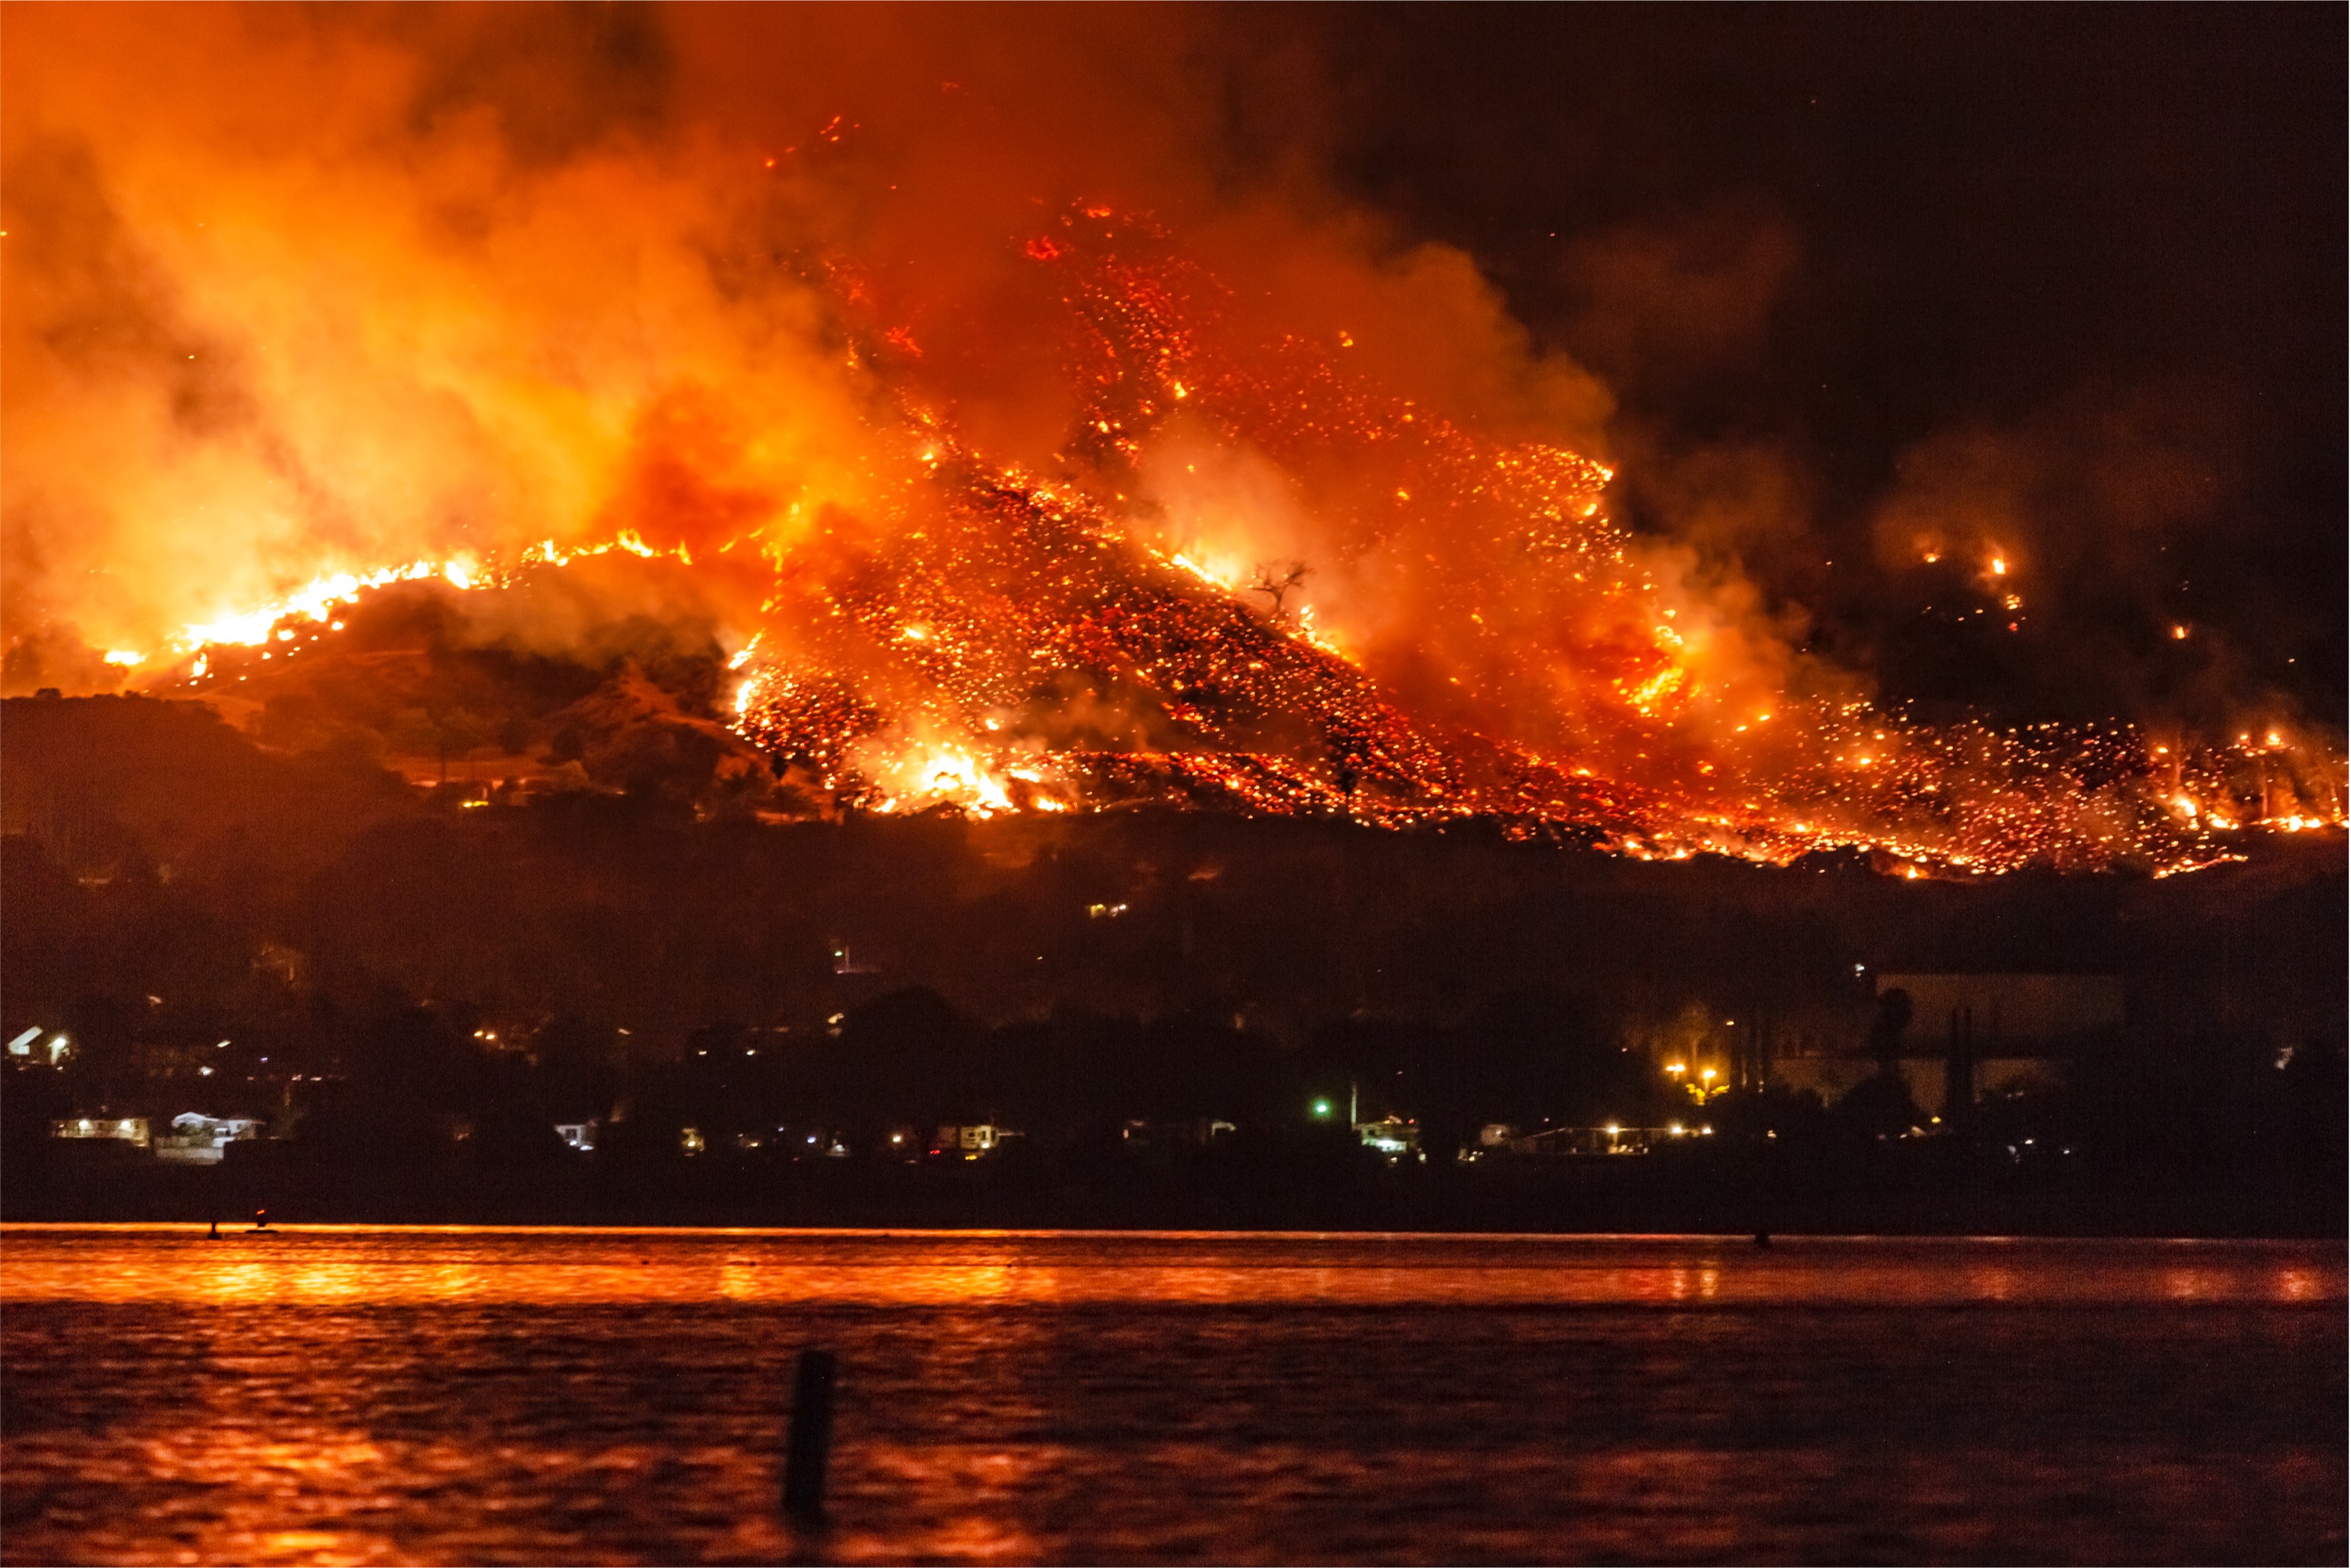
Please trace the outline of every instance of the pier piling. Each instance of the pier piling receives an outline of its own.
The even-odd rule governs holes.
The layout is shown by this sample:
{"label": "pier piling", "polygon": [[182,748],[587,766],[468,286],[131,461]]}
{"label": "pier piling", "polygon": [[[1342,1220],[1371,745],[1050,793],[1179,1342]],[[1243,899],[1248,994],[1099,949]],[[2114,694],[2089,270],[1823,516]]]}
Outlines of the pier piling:
{"label": "pier piling", "polygon": [[816,1518],[822,1514],[832,1426],[837,1356],[830,1350],[805,1347],[799,1355],[786,1441],[783,1501],[786,1512],[800,1518]]}

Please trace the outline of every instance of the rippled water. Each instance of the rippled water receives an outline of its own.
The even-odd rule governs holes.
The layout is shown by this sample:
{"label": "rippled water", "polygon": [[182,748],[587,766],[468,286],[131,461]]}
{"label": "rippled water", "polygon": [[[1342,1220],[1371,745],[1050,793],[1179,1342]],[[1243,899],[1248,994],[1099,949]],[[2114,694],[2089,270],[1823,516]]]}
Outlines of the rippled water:
{"label": "rippled water", "polygon": [[[1394,1561],[2341,1561],[2345,1558],[2345,1250],[2337,1244],[2124,1242],[1656,1239],[306,1228],[267,1237],[151,1228],[7,1227],[0,1237],[0,1557],[7,1562]],[[792,1357],[810,1343],[843,1361],[830,1523],[795,1529],[776,1510]]]}

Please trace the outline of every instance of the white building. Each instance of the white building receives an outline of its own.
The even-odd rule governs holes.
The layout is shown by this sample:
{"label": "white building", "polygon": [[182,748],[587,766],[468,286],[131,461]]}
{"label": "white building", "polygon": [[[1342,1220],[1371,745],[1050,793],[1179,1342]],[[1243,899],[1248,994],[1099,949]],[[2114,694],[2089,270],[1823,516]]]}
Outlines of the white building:
{"label": "white building", "polygon": [[179,1114],[170,1123],[171,1132],[154,1138],[153,1148],[158,1159],[175,1163],[217,1164],[224,1158],[225,1146],[233,1142],[259,1137],[263,1123],[254,1118],[234,1117],[216,1118],[192,1112]]}
{"label": "white building", "polygon": [[71,1140],[118,1140],[141,1147],[150,1147],[151,1138],[148,1118],[80,1117],[52,1122],[52,1137]]}
{"label": "white building", "polygon": [[957,1155],[966,1159],[977,1159],[995,1150],[1007,1141],[1023,1136],[1019,1131],[988,1124],[939,1124],[931,1151],[935,1155]]}

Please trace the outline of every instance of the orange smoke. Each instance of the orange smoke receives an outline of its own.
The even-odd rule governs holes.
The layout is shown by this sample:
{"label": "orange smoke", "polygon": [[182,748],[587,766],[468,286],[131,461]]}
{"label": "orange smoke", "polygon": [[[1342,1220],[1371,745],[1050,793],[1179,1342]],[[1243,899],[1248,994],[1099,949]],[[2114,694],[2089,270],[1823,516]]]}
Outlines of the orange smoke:
{"label": "orange smoke", "polygon": [[2337,763],[2263,764],[2258,813],[2223,761],[2146,790],[2144,746],[2126,729],[2042,737],[1917,728],[1872,708],[1863,682],[1801,656],[1745,582],[1609,520],[1605,388],[1573,364],[1537,352],[1466,255],[1400,238],[1314,183],[1308,155],[1243,172],[1223,161],[1217,73],[1253,68],[1181,13],[822,9],[201,9],[13,10],[0,91],[6,244],[0,315],[0,530],[9,690],[185,679],[210,642],[254,642],[388,575],[502,581],[531,564],[618,549],[690,563],[695,604],[737,657],[737,722],[868,805],[1050,810],[1144,787],[1393,821],[1468,811],[1596,827],[1634,852],[1789,855],[1845,842],[1958,872],[2210,853],[2213,815],[2341,821]]}

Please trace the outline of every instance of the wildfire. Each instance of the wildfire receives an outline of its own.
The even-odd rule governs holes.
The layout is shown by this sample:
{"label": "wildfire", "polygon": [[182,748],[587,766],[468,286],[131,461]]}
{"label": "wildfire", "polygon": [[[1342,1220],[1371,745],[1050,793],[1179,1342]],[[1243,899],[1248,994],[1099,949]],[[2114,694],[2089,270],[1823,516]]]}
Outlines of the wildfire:
{"label": "wildfire", "polygon": [[887,812],[949,800],[983,816],[1015,809],[1004,783],[968,752],[947,745],[919,747],[911,759],[902,753],[879,758],[873,769],[877,784],[886,789],[895,783],[902,787],[881,800],[875,809]]}
{"label": "wildfire", "polygon": [[[291,641],[297,633],[285,623],[291,622],[333,625],[335,612],[356,602],[368,591],[401,583],[439,580],[460,591],[511,583],[520,570],[534,565],[559,566],[618,551],[646,559],[664,557],[692,565],[691,553],[682,545],[661,550],[648,545],[632,529],[611,539],[566,551],[550,539],[528,548],[512,564],[488,563],[472,554],[359,572],[346,570],[320,574],[302,587],[256,607],[183,627],[165,644],[172,654],[183,656],[217,645],[259,647],[274,640]],[[142,653],[109,653],[107,662],[133,667],[147,662]]]}
{"label": "wildfire", "polygon": [[471,587],[477,579],[471,562],[455,560],[444,562],[416,561],[408,565],[359,572],[341,571],[319,575],[301,588],[258,607],[225,615],[214,621],[185,626],[168,644],[175,652],[188,652],[216,644],[259,646],[267,642],[282,622],[298,617],[320,623],[330,620],[334,607],[354,601],[363,591],[396,583],[440,578],[459,588]]}
{"label": "wildfire", "polygon": [[[876,381],[876,443],[920,463],[851,534],[800,521],[747,532],[776,577],[762,624],[730,660],[735,729],[852,808],[887,813],[1060,811],[1141,800],[1271,814],[1343,816],[1385,828],[1483,816],[1515,836],[1577,839],[1644,859],[1725,854],[1782,863],[1815,851],[1857,848],[1905,880],[2139,862],[2164,873],[2219,862],[2245,826],[2301,832],[2346,821],[2342,758],[2273,728],[2229,747],[2152,747],[2130,725],[1922,726],[1818,680],[1789,685],[1790,664],[1606,514],[1608,468],[1556,444],[1488,438],[1347,371],[1358,359],[1298,337],[1250,341],[1222,319],[1217,288],[1153,228],[1091,211],[1020,247],[1071,308],[1072,383],[1082,395],[1062,472],[1046,476],[987,460],[925,392],[912,333],[846,284],[839,306],[860,363],[897,367]],[[1349,519],[1348,553],[1312,580],[1378,585],[1378,615],[1338,591],[1304,601],[1305,561],[1285,574],[1184,531],[1148,491],[1147,467],[1180,407],[1183,435],[1276,467]],[[258,648],[317,629],[370,590],[434,580],[458,592],[524,583],[530,574],[613,553],[697,564],[685,543],[658,547],[627,528],[594,543],[326,573],[267,603],[182,629],[163,662],[127,652],[110,660],[202,684],[223,646]],[[1410,621],[1408,643],[1385,632],[1383,619]]]}

